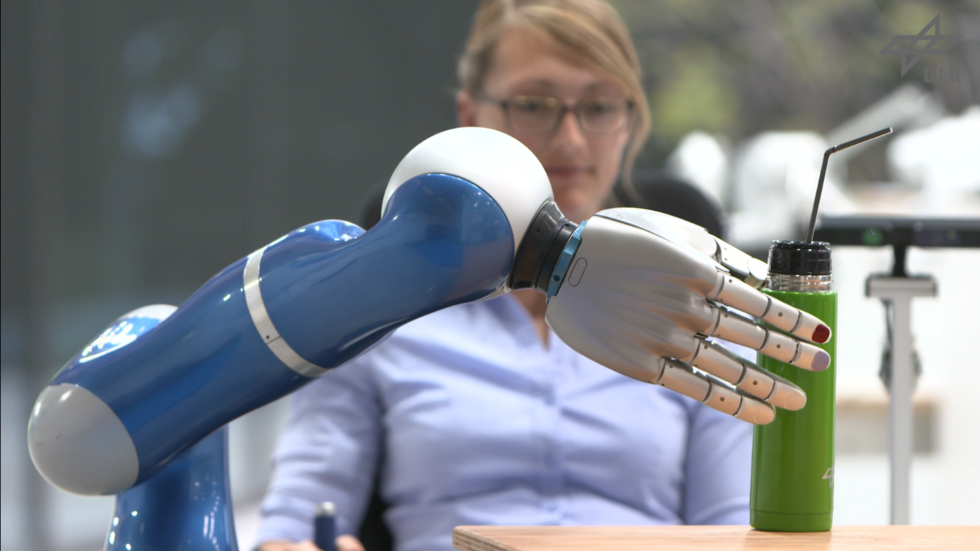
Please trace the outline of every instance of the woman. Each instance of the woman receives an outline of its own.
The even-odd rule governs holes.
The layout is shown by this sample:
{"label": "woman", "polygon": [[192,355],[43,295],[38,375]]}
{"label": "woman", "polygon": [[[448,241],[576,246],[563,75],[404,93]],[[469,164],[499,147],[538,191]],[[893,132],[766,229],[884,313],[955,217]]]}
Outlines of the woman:
{"label": "woman", "polygon": [[[307,386],[295,396],[293,416],[276,455],[277,470],[263,507],[265,516],[259,537],[264,551],[313,550],[310,538],[314,503],[330,500],[338,506],[339,550],[362,550],[355,533],[370,494],[376,467],[381,464],[380,493],[389,506],[385,516],[399,550],[451,549],[451,530],[459,524],[747,524],[750,426],[662,388],[626,378],[575,353],[547,329],[543,294],[522,290],[485,302],[448,308],[400,328],[386,343]],[[587,219],[603,207],[622,166],[626,175],[649,130],[648,113],[640,84],[638,62],[626,28],[610,6],[599,0],[516,2],[486,0],[480,6],[459,69],[462,88],[457,97],[459,124],[494,128],[512,134],[534,152],[547,170],[559,208],[574,222]]]}

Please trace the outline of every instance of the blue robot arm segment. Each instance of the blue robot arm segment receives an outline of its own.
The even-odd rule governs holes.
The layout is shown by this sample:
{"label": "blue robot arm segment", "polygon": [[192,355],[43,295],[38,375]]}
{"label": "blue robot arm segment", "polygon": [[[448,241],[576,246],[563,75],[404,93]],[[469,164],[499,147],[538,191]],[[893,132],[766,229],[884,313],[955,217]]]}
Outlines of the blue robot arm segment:
{"label": "blue robot arm segment", "polygon": [[317,242],[300,229],[292,234],[298,237],[268,246],[261,261],[262,295],[272,323],[301,356],[319,366],[332,367],[348,361],[395,327],[447,306],[477,300],[490,295],[506,281],[514,256],[513,239],[507,218],[493,200],[478,187],[458,178],[439,173],[415,178],[402,185],[393,196],[383,218],[376,227],[357,239],[358,247],[345,246],[332,255],[317,254]]}
{"label": "blue robot arm segment", "polygon": [[[488,297],[504,285],[514,259],[514,240],[508,218],[488,194],[468,181],[444,174],[427,174],[404,183],[391,198],[384,219],[368,233],[346,222],[328,221],[303,227],[260,250],[255,286],[261,297],[262,309],[279,337],[269,339],[257,329],[255,303],[247,301],[247,266],[256,255],[238,261],[215,276],[169,317],[123,346],[110,350],[87,349],[70,361],[49,386],[75,385],[89,392],[72,394],[78,397],[94,395],[118,417],[132,441],[138,461],[137,485],[157,473],[168,461],[227,422],[298,389],[314,376],[354,358],[400,325],[444,307]],[[288,348],[312,370],[284,364],[275,346]],[[44,433],[40,418],[31,418],[32,456],[38,450],[34,435]],[[98,493],[115,493],[129,486],[116,481],[98,486]],[[72,455],[47,441],[47,454]],[[43,472],[56,485],[72,491],[72,485]],[[47,406],[72,408],[71,398]],[[57,412],[48,412],[49,420],[58,417]]]}
{"label": "blue robot arm segment", "polygon": [[118,495],[103,551],[206,549],[225,551],[238,551],[232,511],[228,467],[228,427],[225,426],[205,438],[177,457],[155,477]]}

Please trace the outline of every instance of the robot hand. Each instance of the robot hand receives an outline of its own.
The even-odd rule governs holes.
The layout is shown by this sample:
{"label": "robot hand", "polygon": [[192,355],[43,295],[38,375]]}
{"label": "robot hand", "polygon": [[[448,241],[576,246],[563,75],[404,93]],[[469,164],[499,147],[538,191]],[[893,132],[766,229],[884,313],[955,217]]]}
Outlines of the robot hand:
{"label": "robot hand", "polygon": [[[662,213],[626,208],[604,210],[579,226],[568,240],[550,280],[547,320],[555,332],[574,349],[601,364],[638,380],[659,384],[743,420],[757,424],[768,424],[775,416],[774,406],[796,411],[805,405],[806,396],[797,386],[756,366],[708,338],[715,337],[758,350],[762,354],[804,369],[821,372],[829,366],[831,356],[811,343],[826,343],[831,337],[829,328],[818,319],[756,290],[766,279],[766,265],[714,237],[700,227]],[[769,328],[727,307],[734,307],[784,332]]]}

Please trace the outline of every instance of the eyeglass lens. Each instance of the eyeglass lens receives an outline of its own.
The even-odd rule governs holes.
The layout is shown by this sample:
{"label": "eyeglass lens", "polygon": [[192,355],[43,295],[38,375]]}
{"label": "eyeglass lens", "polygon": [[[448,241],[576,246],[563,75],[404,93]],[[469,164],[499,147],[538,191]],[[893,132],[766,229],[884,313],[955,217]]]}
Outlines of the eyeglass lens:
{"label": "eyeglass lens", "polygon": [[622,129],[627,123],[629,112],[629,100],[617,98],[592,98],[581,100],[573,106],[567,106],[556,98],[531,96],[518,96],[506,102],[507,113],[512,127],[517,130],[535,132],[551,131],[558,126],[560,118],[566,110],[574,111],[583,129],[592,132],[612,132]]}

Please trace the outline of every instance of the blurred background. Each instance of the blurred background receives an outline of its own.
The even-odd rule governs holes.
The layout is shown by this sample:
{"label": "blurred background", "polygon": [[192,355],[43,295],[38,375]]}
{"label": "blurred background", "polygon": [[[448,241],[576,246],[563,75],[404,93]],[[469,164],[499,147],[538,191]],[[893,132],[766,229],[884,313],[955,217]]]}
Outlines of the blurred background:
{"label": "blurred background", "polygon": [[[58,368],[117,316],[148,303],[179,304],[224,266],[300,225],[333,217],[358,221],[371,190],[383,185],[401,157],[427,136],[454,125],[455,65],[477,2],[151,1],[2,0],[2,355],[2,502],[1,549],[95,550],[103,544],[113,499],[77,497],[52,488],[35,473],[26,451],[25,427],[33,400]],[[802,236],[823,152],[829,146],[890,125],[896,134],[832,157],[824,212],[980,218],[980,3],[973,1],[650,2],[614,0],[633,34],[643,63],[655,131],[636,168],[689,180],[725,211],[728,240],[760,256],[771,239]],[[980,524],[976,459],[980,454],[978,355],[967,339],[979,305],[980,250],[972,249],[912,249],[909,270],[937,278],[939,297],[914,301],[913,332],[923,371],[916,395],[912,522],[916,524]],[[884,308],[864,295],[865,277],[891,268],[891,251],[883,248],[836,247],[835,280],[840,296],[836,524],[888,523],[887,396],[877,377],[885,335]],[[277,432],[285,420],[285,400],[233,422],[231,468],[240,546],[250,549]],[[923,56],[903,74],[902,55],[881,53],[897,35],[917,35],[939,14],[947,52]]]}

